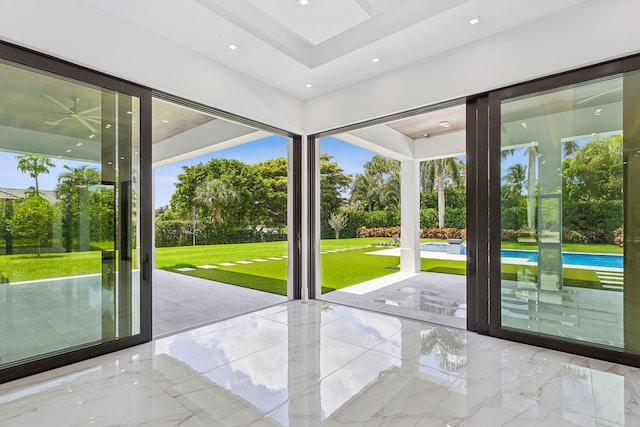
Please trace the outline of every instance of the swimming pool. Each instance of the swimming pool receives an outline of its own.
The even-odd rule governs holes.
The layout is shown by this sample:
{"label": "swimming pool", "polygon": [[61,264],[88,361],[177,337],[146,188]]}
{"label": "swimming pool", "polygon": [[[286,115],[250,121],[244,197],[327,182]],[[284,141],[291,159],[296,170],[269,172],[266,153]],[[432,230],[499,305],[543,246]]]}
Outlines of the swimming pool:
{"label": "swimming pool", "polygon": [[[623,268],[623,255],[601,254],[579,253],[573,253],[563,252],[562,256],[564,265],[579,265],[601,267]],[[504,258],[514,258],[523,259],[532,262],[537,262],[538,258],[538,251],[512,250],[502,250],[500,255]]]}

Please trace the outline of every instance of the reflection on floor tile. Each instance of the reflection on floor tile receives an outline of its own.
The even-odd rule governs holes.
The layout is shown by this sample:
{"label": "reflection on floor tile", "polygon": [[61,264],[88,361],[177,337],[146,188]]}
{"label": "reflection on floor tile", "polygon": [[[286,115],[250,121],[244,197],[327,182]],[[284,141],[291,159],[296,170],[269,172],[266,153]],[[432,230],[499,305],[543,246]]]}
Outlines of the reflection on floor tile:
{"label": "reflection on floor tile", "polygon": [[[393,314],[418,320],[427,321],[457,328],[466,329],[467,308],[466,303],[466,277],[456,275],[427,272],[420,272],[407,278],[405,273],[385,276],[385,280],[390,283],[383,286],[373,286],[369,289],[365,284],[356,285],[362,292],[352,292],[348,289],[330,292],[321,296],[323,300],[340,304]],[[393,280],[394,276],[399,279]]]}
{"label": "reflection on floor tile", "polygon": [[5,384],[0,385],[0,426],[45,425],[49,426],[92,425],[277,426],[338,425],[381,426],[467,426],[520,425],[611,426],[640,424],[640,369],[509,342],[460,330],[318,301],[294,301],[166,337],[147,344]]}

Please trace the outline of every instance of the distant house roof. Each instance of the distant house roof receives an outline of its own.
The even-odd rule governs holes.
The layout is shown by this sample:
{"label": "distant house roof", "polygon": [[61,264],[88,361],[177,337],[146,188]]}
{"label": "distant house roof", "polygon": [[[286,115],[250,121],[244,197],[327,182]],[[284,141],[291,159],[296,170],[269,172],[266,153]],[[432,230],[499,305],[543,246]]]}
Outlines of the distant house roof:
{"label": "distant house roof", "polygon": [[[26,193],[31,189],[20,189],[0,188],[0,199],[13,199],[15,200],[24,199]],[[56,203],[57,199],[54,191],[46,190],[39,190],[40,194],[47,200],[51,203]]]}

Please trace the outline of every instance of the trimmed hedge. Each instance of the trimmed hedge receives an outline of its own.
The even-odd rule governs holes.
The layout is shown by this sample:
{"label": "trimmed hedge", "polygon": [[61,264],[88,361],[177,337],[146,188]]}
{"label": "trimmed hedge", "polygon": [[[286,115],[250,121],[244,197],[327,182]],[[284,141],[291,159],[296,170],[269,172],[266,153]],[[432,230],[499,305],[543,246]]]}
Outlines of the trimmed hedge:
{"label": "trimmed hedge", "polygon": [[[340,233],[340,238],[352,238],[356,237],[358,228],[363,227],[370,228],[400,226],[400,211],[396,210],[377,210],[375,211],[352,211],[346,213],[348,218],[346,226]],[[323,217],[321,220],[321,239],[335,239],[335,233],[328,223],[328,218]]]}
{"label": "trimmed hedge", "polygon": [[[347,212],[348,221],[346,226],[340,233],[340,238],[350,238],[359,237],[356,231],[360,228],[370,229],[399,227],[401,222],[401,214],[399,210],[393,209],[388,210],[362,211],[355,211]],[[445,225],[449,228],[453,228],[462,229],[466,228],[466,208],[447,208],[445,212]],[[420,208],[420,226],[423,228],[438,228],[438,216],[437,209],[431,208]],[[321,239],[335,239],[335,233],[328,223],[328,217],[321,218]]]}
{"label": "trimmed hedge", "polygon": [[[422,228],[420,231],[420,238],[440,239],[444,240],[453,238],[466,239],[466,229],[448,228]],[[362,227],[357,229],[356,237],[388,237],[390,238],[396,235],[400,236],[400,227],[384,227],[368,228]]]}
{"label": "trimmed hedge", "polygon": [[[243,229],[237,230],[225,229],[213,223],[203,223],[201,229],[196,234],[196,245],[202,245],[263,242],[276,241],[284,241],[288,239],[286,233],[260,231],[252,229]],[[191,234],[184,233],[184,228],[188,225],[188,221],[176,220],[160,221],[156,222],[155,239],[155,247],[191,246],[193,241]]]}

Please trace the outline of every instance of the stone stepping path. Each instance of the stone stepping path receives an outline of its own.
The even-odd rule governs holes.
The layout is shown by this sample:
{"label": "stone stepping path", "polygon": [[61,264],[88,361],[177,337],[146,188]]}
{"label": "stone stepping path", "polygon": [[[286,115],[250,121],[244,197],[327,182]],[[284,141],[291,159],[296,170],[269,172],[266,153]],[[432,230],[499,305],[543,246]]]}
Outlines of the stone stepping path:
{"label": "stone stepping path", "polygon": [[[220,263],[217,265],[202,265],[195,268],[187,267],[180,268],[176,268],[175,271],[184,272],[194,271],[198,269],[215,269],[221,267],[230,267],[238,265],[247,265],[255,263],[260,263],[272,261],[278,261],[289,258],[285,255],[278,257],[270,257],[266,259],[259,258],[250,260],[241,260],[232,262],[228,262]],[[357,246],[359,247],[344,248],[324,251],[320,252],[322,254],[342,252],[358,249],[368,248],[368,246]]]}

